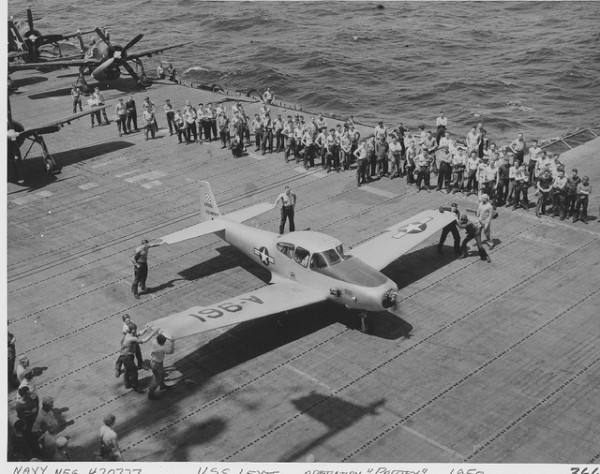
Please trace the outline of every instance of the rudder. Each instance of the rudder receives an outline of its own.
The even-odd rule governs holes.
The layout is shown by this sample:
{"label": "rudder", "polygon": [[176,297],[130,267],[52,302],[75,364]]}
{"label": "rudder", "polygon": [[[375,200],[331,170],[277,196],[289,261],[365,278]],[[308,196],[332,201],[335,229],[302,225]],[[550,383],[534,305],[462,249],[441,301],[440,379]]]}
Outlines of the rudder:
{"label": "rudder", "polygon": [[200,181],[200,195],[202,200],[201,213],[201,221],[206,221],[211,220],[221,215],[215,198],[210,185],[208,181]]}

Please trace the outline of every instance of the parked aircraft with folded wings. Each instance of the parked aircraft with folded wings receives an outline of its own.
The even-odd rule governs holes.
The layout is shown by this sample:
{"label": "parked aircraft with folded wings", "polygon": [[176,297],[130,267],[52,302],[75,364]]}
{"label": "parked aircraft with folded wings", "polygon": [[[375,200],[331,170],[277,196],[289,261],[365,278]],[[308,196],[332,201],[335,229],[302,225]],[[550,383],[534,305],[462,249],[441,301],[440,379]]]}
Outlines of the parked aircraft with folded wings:
{"label": "parked aircraft with folded wings", "polygon": [[49,61],[42,63],[32,63],[20,65],[12,65],[8,68],[12,71],[30,69],[40,67],[80,67],[80,76],[78,80],[83,87],[87,86],[83,75],[87,72],[100,81],[110,81],[118,79],[121,74],[121,67],[125,69],[134,80],[140,84],[144,82],[131,65],[130,61],[140,67],[144,76],[141,58],[155,55],[170,49],[177,48],[191,43],[189,42],[153,48],[137,52],[129,52],[131,48],[143,38],[144,34],[139,34],[132,39],[124,46],[111,42],[107,34],[99,28],[94,29],[97,36],[93,38],[88,49],[83,58]]}
{"label": "parked aircraft with folded wings", "polygon": [[203,180],[200,185],[203,202],[201,212],[203,222],[160,238],[164,244],[173,244],[204,235],[214,233],[271,272],[272,277],[269,286],[208,306],[197,306],[151,322],[149,326],[156,330],[161,330],[169,337],[175,339],[255,319],[320,302],[329,301],[360,311],[362,328],[366,332],[366,313],[386,311],[399,316],[397,284],[379,271],[455,219],[453,214],[436,210],[426,210],[385,230],[374,238],[346,252],[338,239],[318,232],[310,231],[298,231],[280,235],[264,230],[247,226],[241,223],[274,208],[270,203],[259,204],[224,215],[220,213],[209,183]]}

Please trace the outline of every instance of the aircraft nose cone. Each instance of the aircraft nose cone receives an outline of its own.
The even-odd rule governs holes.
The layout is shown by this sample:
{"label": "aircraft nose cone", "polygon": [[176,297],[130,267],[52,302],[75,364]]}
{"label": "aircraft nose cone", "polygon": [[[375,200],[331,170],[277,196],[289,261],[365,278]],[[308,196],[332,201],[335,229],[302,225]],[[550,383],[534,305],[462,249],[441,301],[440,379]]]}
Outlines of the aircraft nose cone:
{"label": "aircraft nose cone", "polygon": [[119,59],[121,58],[122,54],[122,52],[120,51],[115,51],[114,56],[114,58]]}
{"label": "aircraft nose cone", "polygon": [[390,290],[384,294],[382,301],[382,306],[387,309],[392,307],[396,304],[397,300],[397,292],[392,290]]}

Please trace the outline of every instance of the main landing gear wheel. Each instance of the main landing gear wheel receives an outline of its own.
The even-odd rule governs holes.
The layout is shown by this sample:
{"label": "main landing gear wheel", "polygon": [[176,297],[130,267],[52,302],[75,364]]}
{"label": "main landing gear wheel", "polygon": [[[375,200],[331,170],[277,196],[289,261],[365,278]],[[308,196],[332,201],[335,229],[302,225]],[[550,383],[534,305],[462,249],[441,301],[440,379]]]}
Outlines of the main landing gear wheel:
{"label": "main landing gear wheel", "polygon": [[362,333],[367,334],[369,333],[369,324],[367,318],[367,313],[365,312],[361,312],[359,313],[360,321],[360,328],[359,328]]}

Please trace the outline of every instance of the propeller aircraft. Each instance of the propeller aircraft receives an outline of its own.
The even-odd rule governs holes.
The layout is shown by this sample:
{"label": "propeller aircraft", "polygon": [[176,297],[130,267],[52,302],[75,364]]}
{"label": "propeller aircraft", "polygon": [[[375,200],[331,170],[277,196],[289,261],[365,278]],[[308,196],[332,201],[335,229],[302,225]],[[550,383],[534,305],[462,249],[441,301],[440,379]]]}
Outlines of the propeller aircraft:
{"label": "propeller aircraft", "polygon": [[82,32],[78,30],[74,33],[70,34],[53,34],[43,35],[40,31],[35,28],[31,9],[27,9],[27,22],[15,20],[11,17],[8,22],[9,41],[8,46],[9,51],[8,55],[9,61],[18,58],[28,61],[42,58],[42,52],[40,48],[47,45],[53,45],[58,54],[53,54],[47,59],[64,58],[61,51],[59,41],[67,40],[75,37],[79,38],[81,54],[75,57],[80,57],[84,50],[83,44],[82,35],[93,32],[93,30]]}
{"label": "propeller aircraft", "polygon": [[[190,42],[150,49],[134,53],[128,51],[143,38],[143,34],[139,34],[132,39],[124,46],[111,42],[107,34],[99,28],[95,28],[97,37],[93,38],[91,43],[83,58],[49,61],[42,63],[33,63],[11,66],[11,70],[29,69],[39,67],[55,66],[60,67],[80,67],[80,73],[78,82],[84,89],[88,88],[84,76],[86,72],[92,75],[98,81],[111,81],[119,78],[121,74],[121,68],[125,69],[136,82],[143,85],[148,80],[145,75],[141,58],[150,57],[155,54],[161,53],[166,50],[188,45]],[[141,78],[131,65],[130,61],[141,68]]]}
{"label": "propeller aircraft", "polygon": [[263,265],[271,274],[270,285],[210,306],[195,307],[149,322],[148,327],[163,332],[167,337],[176,339],[298,308],[325,301],[330,301],[358,311],[361,318],[361,330],[367,331],[367,313],[387,311],[399,317],[398,288],[396,283],[383,274],[381,270],[414,247],[454,220],[454,214],[444,211],[426,210],[389,228],[370,240],[360,244],[346,252],[338,239],[319,232],[309,231],[297,231],[282,235],[244,225],[245,221],[274,208],[271,203],[262,203],[224,215],[220,213],[209,183],[204,181],[200,183],[200,193],[203,199],[200,223],[158,239],[163,244],[173,244],[212,233],[234,246],[251,259]]}
{"label": "propeller aircraft", "polygon": [[[8,101],[8,126],[7,135],[8,145],[7,149],[8,171],[8,180],[12,182],[22,183],[23,179],[21,168],[22,160],[27,157],[34,144],[38,144],[41,148],[45,171],[48,173],[58,174],[60,169],[52,156],[49,152],[44,140],[43,135],[58,132],[65,124],[82,117],[94,113],[111,106],[107,105],[92,108],[91,110],[77,113],[64,118],[25,129],[23,125],[12,118],[10,103]],[[20,149],[27,139],[31,143],[23,159]]]}

